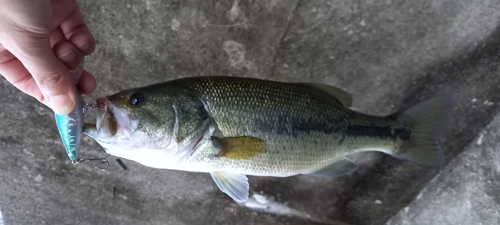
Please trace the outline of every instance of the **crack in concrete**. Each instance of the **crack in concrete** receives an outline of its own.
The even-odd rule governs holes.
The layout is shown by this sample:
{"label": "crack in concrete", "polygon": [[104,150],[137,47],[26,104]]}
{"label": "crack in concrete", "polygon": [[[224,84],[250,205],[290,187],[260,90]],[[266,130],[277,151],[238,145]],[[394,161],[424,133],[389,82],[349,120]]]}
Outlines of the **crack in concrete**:
{"label": "crack in concrete", "polygon": [[301,1],[302,0],[298,0],[291,14],[285,29],[274,54],[272,58],[272,61],[270,75],[272,77],[274,77],[275,68],[276,68],[275,62],[278,55],[279,50],[283,43],[286,36],[290,29],[291,25],[291,23],[300,5]]}

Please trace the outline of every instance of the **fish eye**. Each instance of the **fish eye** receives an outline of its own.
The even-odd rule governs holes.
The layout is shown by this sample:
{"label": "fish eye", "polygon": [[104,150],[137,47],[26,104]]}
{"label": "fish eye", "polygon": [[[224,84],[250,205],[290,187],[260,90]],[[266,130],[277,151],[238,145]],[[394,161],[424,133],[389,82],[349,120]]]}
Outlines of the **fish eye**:
{"label": "fish eye", "polygon": [[133,94],[129,96],[128,101],[129,104],[133,106],[141,106],[146,100],[144,96],[142,94],[138,93],[133,93]]}

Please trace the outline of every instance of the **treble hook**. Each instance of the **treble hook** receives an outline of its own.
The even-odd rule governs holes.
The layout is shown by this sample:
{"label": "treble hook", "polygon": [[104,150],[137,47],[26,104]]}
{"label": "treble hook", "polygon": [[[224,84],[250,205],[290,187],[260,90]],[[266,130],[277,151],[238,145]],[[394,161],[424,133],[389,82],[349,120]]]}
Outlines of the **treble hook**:
{"label": "treble hook", "polygon": [[85,114],[89,107],[92,108],[97,108],[97,104],[96,102],[92,103],[87,103],[85,102],[82,108],[83,108],[83,113]]}
{"label": "treble hook", "polygon": [[84,114],[90,106],[90,108],[91,108],[100,110],[106,114],[106,116],[110,116],[111,114],[110,112],[103,108],[98,106],[96,101],[92,103],[85,103],[83,106],[84,110]]}
{"label": "treble hook", "polygon": [[[108,162],[107,157],[110,155],[108,154],[107,153],[106,157],[102,158],[80,158],[71,162],[75,165],[81,163],[86,163],[92,161],[99,161],[98,168],[103,169],[105,169],[109,167],[109,160]],[[99,165],[105,165],[104,167],[100,167]]]}
{"label": "treble hook", "polygon": [[86,103],[82,106],[85,108],[89,107],[93,108],[97,108],[97,103],[95,102],[91,103]]}

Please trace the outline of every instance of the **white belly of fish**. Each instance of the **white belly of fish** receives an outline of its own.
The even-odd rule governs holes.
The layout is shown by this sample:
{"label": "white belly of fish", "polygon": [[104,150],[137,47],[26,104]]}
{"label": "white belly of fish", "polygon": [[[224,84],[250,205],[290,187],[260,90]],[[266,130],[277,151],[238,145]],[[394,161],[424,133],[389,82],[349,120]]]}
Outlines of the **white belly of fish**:
{"label": "white belly of fish", "polygon": [[118,157],[137,162],[145,166],[154,168],[159,169],[165,169],[180,170],[194,172],[210,172],[215,171],[207,165],[199,162],[194,162],[190,160],[185,160],[188,158],[181,154],[172,154],[173,150],[141,148],[134,148],[118,146],[98,141],[99,144],[105,149],[108,154]]}

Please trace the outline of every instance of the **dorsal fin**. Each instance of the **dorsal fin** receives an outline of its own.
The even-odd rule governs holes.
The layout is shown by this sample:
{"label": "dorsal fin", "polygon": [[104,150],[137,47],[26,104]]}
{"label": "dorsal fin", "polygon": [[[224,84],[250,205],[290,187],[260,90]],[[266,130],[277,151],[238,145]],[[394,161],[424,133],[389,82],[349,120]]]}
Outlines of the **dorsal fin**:
{"label": "dorsal fin", "polygon": [[329,85],[316,83],[301,83],[301,85],[321,91],[334,97],[338,100],[346,107],[350,107],[352,103],[352,96],[348,93],[346,91],[342,90],[339,88]]}

